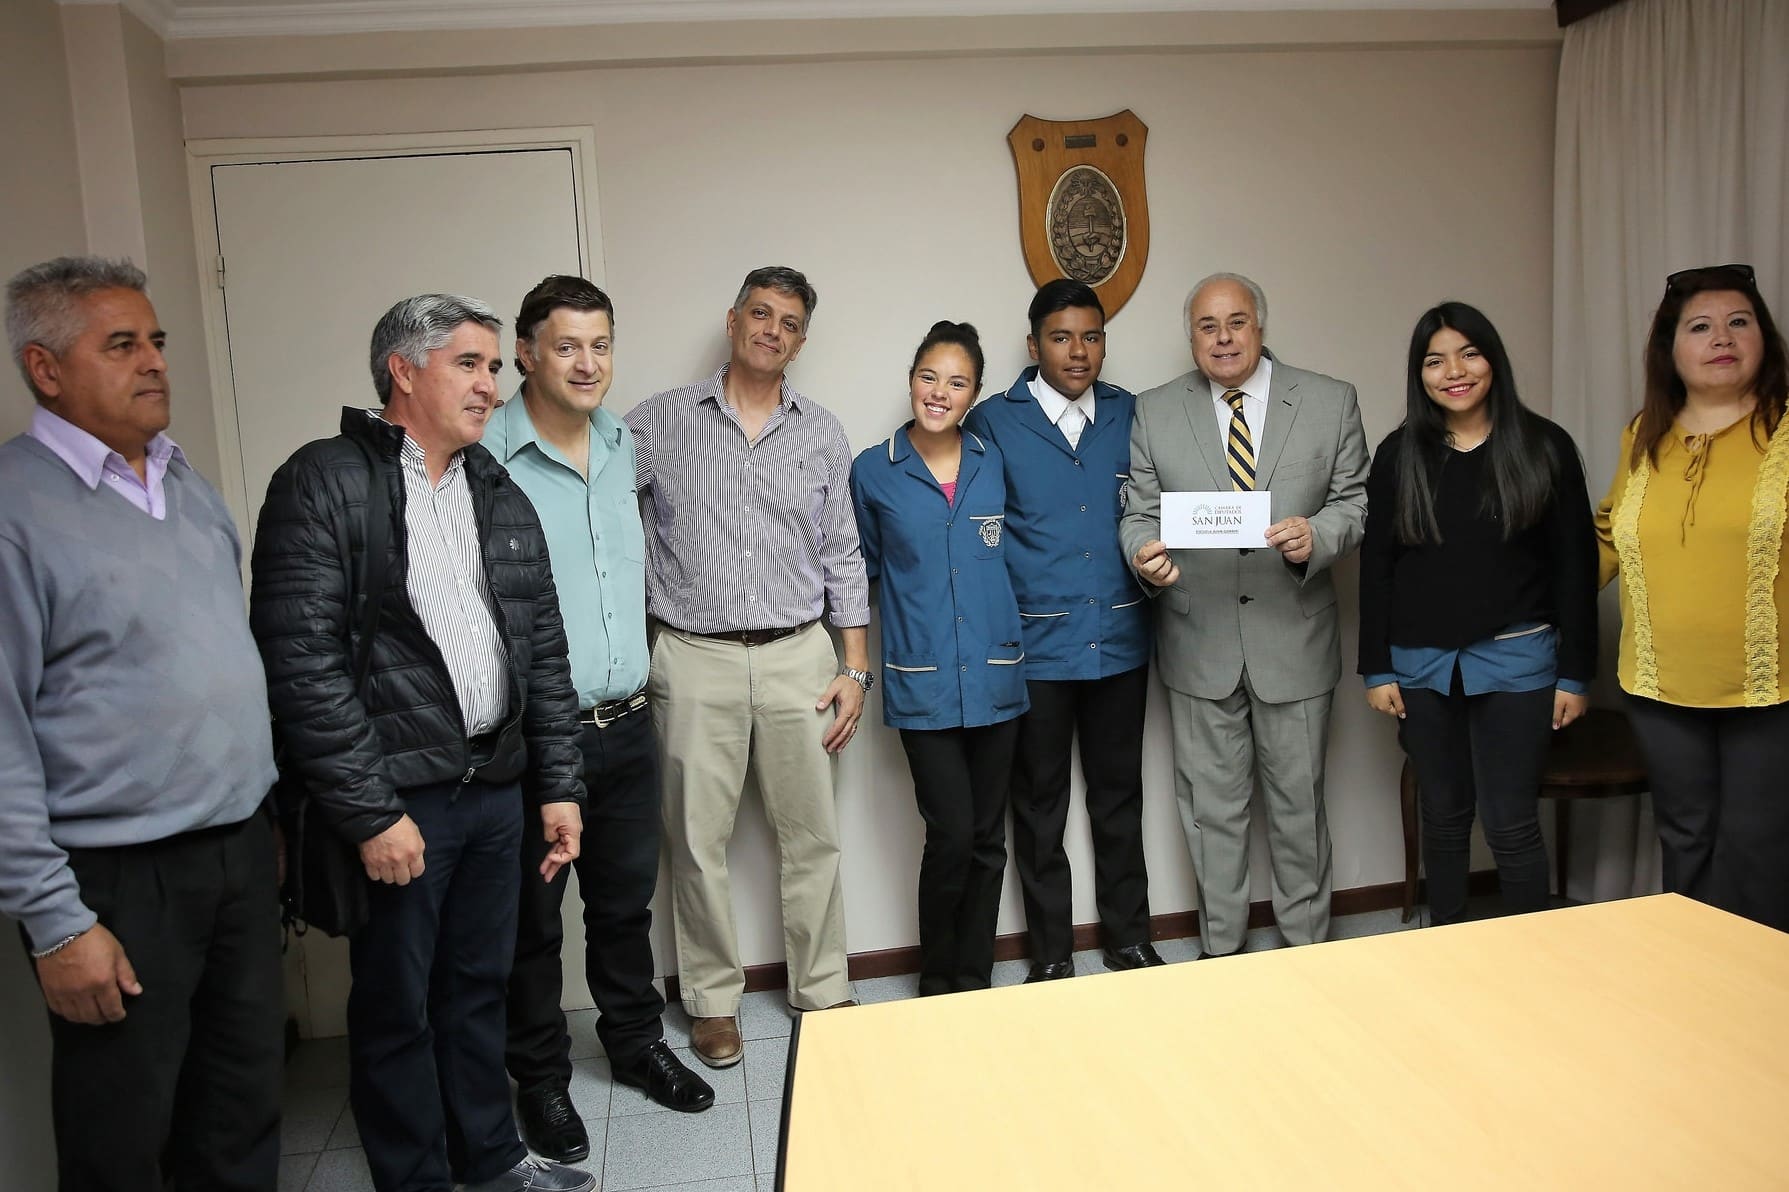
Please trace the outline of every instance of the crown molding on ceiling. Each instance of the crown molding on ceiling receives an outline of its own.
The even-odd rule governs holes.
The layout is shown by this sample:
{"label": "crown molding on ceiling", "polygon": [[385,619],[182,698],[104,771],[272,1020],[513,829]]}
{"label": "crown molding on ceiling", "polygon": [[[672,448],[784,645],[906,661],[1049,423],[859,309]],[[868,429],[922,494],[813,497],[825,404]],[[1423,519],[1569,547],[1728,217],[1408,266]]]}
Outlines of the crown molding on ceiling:
{"label": "crown molding on ceiling", "polygon": [[[1550,0],[1270,0],[1265,4],[1246,0],[504,0],[277,0],[271,3],[181,3],[177,0],[121,0],[126,7],[167,40],[438,31],[551,28],[623,24],[896,18],[1277,11],[1508,10],[1550,8]],[[59,0],[64,4],[105,4],[119,0]]]}
{"label": "crown molding on ceiling", "polygon": [[[160,37],[168,39],[177,20],[178,14],[175,0],[56,0],[61,6],[70,7],[116,5],[133,14]],[[304,7],[300,3],[292,7]]]}
{"label": "crown molding on ceiling", "polygon": [[311,79],[348,79],[628,67],[1031,55],[1360,48],[1527,48],[1558,45],[1562,36],[1549,9],[1226,11],[831,19],[633,23],[540,29],[516,28],[393,31],[346,34],[169,39],[165,44],[168,76],[182,86]]}

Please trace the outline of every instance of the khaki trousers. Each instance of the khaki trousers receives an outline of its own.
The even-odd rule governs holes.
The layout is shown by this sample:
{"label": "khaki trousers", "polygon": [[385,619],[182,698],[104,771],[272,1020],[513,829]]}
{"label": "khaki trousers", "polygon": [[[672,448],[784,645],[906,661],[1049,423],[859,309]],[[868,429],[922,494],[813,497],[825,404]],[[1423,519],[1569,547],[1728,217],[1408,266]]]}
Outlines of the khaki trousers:
{"label": "khaki trousers", "polygon": [[839,669],[828,633],[818,623],[788,638],[752,648],[660,626],[653,644],[648,694],[663,753],[663,823],[671,873],[672,911],[682,1003],[695,1018],[734,1015],[745,987],[726,855],[748,773],[760,792],[777,840],[790,1006],[800,1009],[821,1009],[849,998],[833,762],[820,743],[835,712],[814,708]]}
{"label": "khaki trousers", "polygon": [[1333,693],[1280,704],[1265,703],[1254,691],[1245,671],[1237,690],[1223,699],[1209,701],[1172,690],[1168,692],[1173,731],[1177,800],[1197,882],[1201,946],[1206,955],[1225,955],[1242,949],[1248,928],[1250,886],[1249,833],[1251,795],[1258,777],[1262,791],[1271,863],[1272,900],[1277,926],[1288,945],[1322,942],[1328,937],[1332,886],[1331,849],[1323,798],[1326,738]]}

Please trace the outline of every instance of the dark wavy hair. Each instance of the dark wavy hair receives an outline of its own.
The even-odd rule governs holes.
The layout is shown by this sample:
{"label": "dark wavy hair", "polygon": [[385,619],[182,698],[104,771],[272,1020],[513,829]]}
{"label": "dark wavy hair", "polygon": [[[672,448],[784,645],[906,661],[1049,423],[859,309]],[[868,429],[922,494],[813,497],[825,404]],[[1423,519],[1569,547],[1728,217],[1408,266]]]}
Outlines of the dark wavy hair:
{"label": "dark wavy hair", "polygon": [[984,358],[978,332],[971,324],[940,320],[932,326],[917,348],[909,372],[910,381],[924,355],[933,348],[940,345],[952,345],[961,348],[969,357],[974,370],[972,379],[977,392],[982,385]]}
{"label": "dark wavy hair", "polygon": [[[532,341],[537,330],[555,310],[563,308],[587,312],[594,311],[608,314],[612,331],[614,327],[614,310],[612,300],[602,289],[586,279],[569,275],[551,275],[544,279],[525,295],[515,325],[516,341]],[[518,350],[515,362],[518,371],[525,376],[527,372]]]}
{"label": "dark wavy hair", "polygon": [[1501,519],[1505,541],[1539,521],[1554,491],[1556,466],[1550,442],[1537,418],[1520,400],[1504,343],[1491,321],[1474,306],[1451,300],[1431,308],[1418,319],[1410,340],[1407,373],[1407,406],[1403,443],[1398,462],[1398,490],[1395,524],[1399,540],[1408,545],[1441,544],[1442,537],[1435,511],[1435,490],[1452,448],[1445,410],[1431,399],[1423,382],[1423,363],[1434,335],[1442,329],[1455,330],[1482,353],[1492,372],[1486,400],[1492,431],[1483,449],[1489,451],[1490,483],[1484,491],[1482,508]]}
{"label": "dark wavy hair", "polygon": [[1789,357],[1783,337],[1757,287],[1753,271],[1747,266],[1724,265],[1687,270],[1671,275],[1649,331],[1643,356],[1644,390],[1642,409],[1636,420],[1630,468],[1638,468],[1644,460],[1657,469],[1659,447],[1685,404],[1688,393],[1674,361],[1675,337],[1684,306],[1693,297],[1709,291],[1736,291],[1745,295],[1755,313],[1763,343],[1763,358],[1751,390],[1756,400],[1751,426],[1754,442],[1762,449],[1782,418],[1789,399]]}

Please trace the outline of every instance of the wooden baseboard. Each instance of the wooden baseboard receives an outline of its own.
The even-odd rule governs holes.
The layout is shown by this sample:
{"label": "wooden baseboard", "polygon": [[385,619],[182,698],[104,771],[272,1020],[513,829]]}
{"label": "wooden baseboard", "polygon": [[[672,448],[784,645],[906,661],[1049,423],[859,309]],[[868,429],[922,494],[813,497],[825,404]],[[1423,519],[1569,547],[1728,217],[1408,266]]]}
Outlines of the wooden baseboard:
{"label": "wooden baseboard", "polygon": [[[860,980],[919,972],[920,953],[916,945],[851,954],[848,960],[849,978]],[[1400,881],[1334,892],[1330,910],[1334,917],[1402,908],[1404,884]],[[1152,916],[1149,937],[1155,941],[1197,937],[1199,933],[1197,913],[1191,910]],[[747,992],[785,989],[787,982],[787,966],[781,962],[750,966],[745,970]],[[1029,957],[1029,939],[1024,931],[998,936],[995,943],[996,962]],[[1077,951],[1100,947],[1098,923],[1075,925],[1072,944]],[[1499,888],[1495,869],[1472,873],[1469,888],[1473,894],[1493,893]],[[1271,926],[1274,921],[1271,901],[1252,902],[1249,917],[1249,929]],[[666,999],[671,1002],[678,1001],[678,980],[674,974],[666,977]]]}

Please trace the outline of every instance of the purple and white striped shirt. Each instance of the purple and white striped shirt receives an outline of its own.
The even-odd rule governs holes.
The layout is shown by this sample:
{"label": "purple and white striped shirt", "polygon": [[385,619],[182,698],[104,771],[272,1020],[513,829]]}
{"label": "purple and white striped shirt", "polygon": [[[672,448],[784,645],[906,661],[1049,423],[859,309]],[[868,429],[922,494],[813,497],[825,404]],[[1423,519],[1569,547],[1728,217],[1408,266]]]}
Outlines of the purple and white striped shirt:
{"label": "purple and white striped shirt", "polygon": [[705,381],[650,397],[625,415],[635,439],[637,478],[646,530],[648,613],[671,626],[698,633],[793,627],[817,619],[827,610],[834,627],[868,625],[868,588],[848,482],[852,452],[839,419],[783,381],[779,403],[755,441],[748,441],[735,411],[724,397],[725,366]]}

